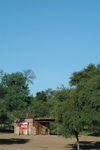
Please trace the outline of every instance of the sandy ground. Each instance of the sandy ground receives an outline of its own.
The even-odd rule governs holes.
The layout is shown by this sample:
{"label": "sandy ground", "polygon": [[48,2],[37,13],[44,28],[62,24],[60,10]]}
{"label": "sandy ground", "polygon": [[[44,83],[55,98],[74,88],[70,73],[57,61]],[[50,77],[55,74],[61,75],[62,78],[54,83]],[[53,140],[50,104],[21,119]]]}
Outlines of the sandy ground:
{"label": "sandy ground", "polygon": [[[65,150],[76,149],[76,138],[70,138],[66,139],[62,137],[53,135],[35,135],[37,136],[20,135],[20,136],[12,134],[8,134],[0,133],[0,150]],[[79,136],[80,144],[80,148],[83,150],[100,150],[100,137],[86,136]]]}

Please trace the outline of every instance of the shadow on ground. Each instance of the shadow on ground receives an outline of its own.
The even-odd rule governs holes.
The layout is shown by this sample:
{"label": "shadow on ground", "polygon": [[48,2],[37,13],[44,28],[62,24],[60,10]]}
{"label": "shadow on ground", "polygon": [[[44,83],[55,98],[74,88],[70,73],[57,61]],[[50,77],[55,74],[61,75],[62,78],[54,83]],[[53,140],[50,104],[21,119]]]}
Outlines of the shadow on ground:
{"label": "shadow on ground", "polygon": [[8,139],[0,139],[0,143],[1,145],[4,144],[10,145],[11,144],[24,144],[30,141],[29,139],[21,139],[15,138],[12,138]]}
{"label": "shadow on ground", "polygon": [[[88,141],[81,141],[79,142],[80,144],[80,149],[85,150],[94,150],[92,149],[96,150],[100,150],[100,141],[95,142],[91,141],[87,142]],[[68,148],[77,149],[77,145],[75,144],[68,144],[68,145],[64,147]]]}

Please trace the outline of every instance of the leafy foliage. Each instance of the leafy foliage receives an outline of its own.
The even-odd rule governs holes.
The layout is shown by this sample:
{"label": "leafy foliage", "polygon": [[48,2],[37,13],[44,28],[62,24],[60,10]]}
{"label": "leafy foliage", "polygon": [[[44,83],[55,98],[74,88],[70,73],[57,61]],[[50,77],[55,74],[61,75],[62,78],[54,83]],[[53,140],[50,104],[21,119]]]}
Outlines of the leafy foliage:
{"label": "leafy foliage", "polygon": [[43,91],[39,92],[38,93],[37,91],[36,96],[37,101],[43,100],[41,101],[45,102],[47,101],[47,97],[45,92]]}
{"label": "leafy foliage", "polygon": [[73,135],[74,133],[77,139],[77,146],[79,150],[79,142],[78,135],[83,129],[84,125],[95,125],[100,124],[100,117],[99,119],[100,113],[100,66],[98,63],[97,68],[94,64],[90,64],[90,65],[83,69],[82,71],[78,72],[74,72],[69,83],[73,87],[74,85],[74,89],[72,89],[71,87],[70,92],[71,90],[69,98],[66,102],[62,103],[63,110],[62,116],[62,123],[60,126],[60,133],[61,131],[66,138],[69,135]]}
{"label": "leafy foliage", "polygon": [[22,73],[17,72],[17,73],[7,74],[4,75],[1,82],[4,87],[5,87],[7,92],[5,96],[5,99],[8,104],[8,110],[11,111],[20,110],[27,106],[26,99],[29,94],[28,84],[27,86],[26,81],[26,77],[24,77]]}

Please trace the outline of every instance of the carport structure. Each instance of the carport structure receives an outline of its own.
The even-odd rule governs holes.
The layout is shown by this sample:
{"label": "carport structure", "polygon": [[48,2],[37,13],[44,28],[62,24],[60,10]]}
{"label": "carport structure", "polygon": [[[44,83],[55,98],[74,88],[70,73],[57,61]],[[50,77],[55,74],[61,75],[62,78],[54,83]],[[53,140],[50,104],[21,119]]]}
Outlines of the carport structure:
{"label": "carport structure", "polygon": [[41,136],[41,134],[44,135],[48,135],[50,132],[49,124],[50,122],[54,122],[55,120],[55,118],[18,118],[15,120],[14,127],[14,133],[20,135],[36,135],[40,134]]}

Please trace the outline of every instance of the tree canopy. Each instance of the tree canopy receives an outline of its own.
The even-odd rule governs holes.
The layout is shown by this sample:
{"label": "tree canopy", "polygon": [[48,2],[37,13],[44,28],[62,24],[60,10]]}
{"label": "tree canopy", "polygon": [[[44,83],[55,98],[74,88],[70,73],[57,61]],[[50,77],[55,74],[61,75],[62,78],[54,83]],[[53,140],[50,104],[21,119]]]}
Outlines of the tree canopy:
{"label": "tree canopy", "polygon": [[69,134],[70,135],[76,134],[75,135],[77,139],[77,146],[79,150],[79,140],[78,136],[81,130],[82,131],[84,127],[84,125],[91,125],[100,124],[100,118],[99,120],[100,112],[100,66],[98,63],[97,67],[93,64],[91,64],[89,65],[81,71],[79,72],[74,72],[71,77],[69,82],[72,87],[70,89],[70,93],[69,98],[64,101],[61,106],[62,108],[62,112],[60,112],[60,114],[62,113],[62,117],[60,121],[62,122],[60,130],[66,138]]}
{"label": "tree canopy", "polygon": [[26,77],[24,77],[22,73],[16,72],[18,73],[6,74],[4,75],[1,81],[1,83],[5,88],[7,92],[5,96],[5,100],[6,100],[8,104],[8,108],[10,111],[23,109],[27,104],[25,100],[26,100],[26,98],[29,94],[29,89],[27,84],[26,83]]}

